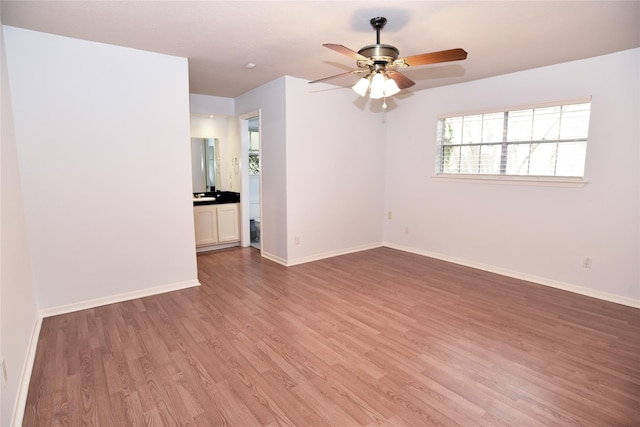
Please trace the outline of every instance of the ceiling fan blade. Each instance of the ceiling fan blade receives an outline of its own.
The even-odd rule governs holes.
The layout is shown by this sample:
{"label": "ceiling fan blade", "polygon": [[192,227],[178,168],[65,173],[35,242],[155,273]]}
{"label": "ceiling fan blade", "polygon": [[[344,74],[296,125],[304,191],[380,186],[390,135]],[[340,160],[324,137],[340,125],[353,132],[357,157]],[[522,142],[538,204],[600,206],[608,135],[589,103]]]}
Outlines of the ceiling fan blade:
{"label": "ceiling fan blade", "polygon": [[336,44],[324,44],[322,45],[337,52],[356,60],[366,60],[368,59],[364,56],[342,45]]}
{"label": "ceiling fan blade", "polygon": [[460,48],[453,49],[416,55],[403,58],[405,64],[409,66],[416,66],[434,63],[462,60],[466,59],[467,55],[466,51]]}
{"label": "ceiling fan blade", "polygon": [[398,71],[392,70],[387,71],[387,76],[393,80],[394,80],[399,89],[404,89],[415,85],[415,82],[410,79]]}
{"label": "ceiling fan blade", "polygon": [[315,83],[324,81],[349,75],[368,72],[370,71],[366,70],[353,70],[348,72],[347,72],[327,77],[308,82],[311,83]]}

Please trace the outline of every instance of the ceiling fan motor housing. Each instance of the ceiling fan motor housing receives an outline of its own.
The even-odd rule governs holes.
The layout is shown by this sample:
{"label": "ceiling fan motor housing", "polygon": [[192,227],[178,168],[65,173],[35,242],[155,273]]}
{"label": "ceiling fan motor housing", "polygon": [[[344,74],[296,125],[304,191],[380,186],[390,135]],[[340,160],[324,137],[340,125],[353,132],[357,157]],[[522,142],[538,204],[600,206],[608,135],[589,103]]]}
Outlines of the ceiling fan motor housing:
{"label": "ceiling fan motor housing", "polygon": [[358,54],[368,58],[372,62],[366,61],[358,61],[358,66],[362,68],[368,67],[372,63],[387,64],[391,64],[399,57],[399,50],[395,46],[383,44],[367,45],[359,50]]}

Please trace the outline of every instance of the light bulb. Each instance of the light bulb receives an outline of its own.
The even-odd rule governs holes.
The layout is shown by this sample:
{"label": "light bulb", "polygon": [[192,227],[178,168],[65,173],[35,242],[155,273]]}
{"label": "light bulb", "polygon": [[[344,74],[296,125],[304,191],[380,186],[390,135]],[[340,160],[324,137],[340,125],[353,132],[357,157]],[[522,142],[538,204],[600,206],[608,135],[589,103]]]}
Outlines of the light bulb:
{"label": "light bulb", "polygon": [[355,92],[361,96],[365,96],[367,91],[369,87],[369,80],[366,78],[361,78],[352,88]]}
{"label": "light bulb", "polygon": [[385,87],[384,92],[385,92],[385,96],[391,96],[396,94],[401,91],[400,90],[396,83],[393,79],[389,78],[388,78],[385,83]]}
{"label": "light bulb", "polygon": [[385,87],[385,76],[381,73],[376,73],[372,78],[371,83],[370,94],[370,98],[374,99],[378,99],[384,97],[385,95],[384,91]]}

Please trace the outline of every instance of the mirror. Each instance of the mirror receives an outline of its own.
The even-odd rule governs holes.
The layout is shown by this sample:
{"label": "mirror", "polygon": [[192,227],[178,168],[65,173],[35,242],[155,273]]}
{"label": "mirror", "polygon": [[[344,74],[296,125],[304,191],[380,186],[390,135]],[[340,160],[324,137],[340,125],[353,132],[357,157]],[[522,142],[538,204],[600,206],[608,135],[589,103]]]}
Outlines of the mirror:
{"label": "mirror", "polygon": [[218,159],[216,156],[218,153],[217,147],[218,143],[218,138],[191,138],[192,174],[192,185],[193,193],[210,192],[215,191],[217,164]]}

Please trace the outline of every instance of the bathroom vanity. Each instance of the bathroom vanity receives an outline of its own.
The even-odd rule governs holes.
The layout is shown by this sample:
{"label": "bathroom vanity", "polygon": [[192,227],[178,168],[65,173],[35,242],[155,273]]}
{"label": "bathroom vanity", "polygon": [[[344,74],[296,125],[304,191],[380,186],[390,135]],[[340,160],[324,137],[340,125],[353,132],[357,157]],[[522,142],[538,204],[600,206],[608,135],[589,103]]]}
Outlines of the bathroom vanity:
{"label": "bathroom vanity", "polygon": [[240,245],[240,221],[239,217],[240,211],[240,197],[239,193],[227,192],[218,192],[214,193],[195,193],[193,198],[194,210],[194,223],[195,229],[196,251],[200,252],[236,246]]}

